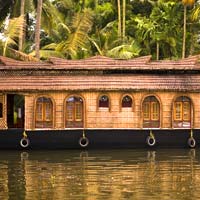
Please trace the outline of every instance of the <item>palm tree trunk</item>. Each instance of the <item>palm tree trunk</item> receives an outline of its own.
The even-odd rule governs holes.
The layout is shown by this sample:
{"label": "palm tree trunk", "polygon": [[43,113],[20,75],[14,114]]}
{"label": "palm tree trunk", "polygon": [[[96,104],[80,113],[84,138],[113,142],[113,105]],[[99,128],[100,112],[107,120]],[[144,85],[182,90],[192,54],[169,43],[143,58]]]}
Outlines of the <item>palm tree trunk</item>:
{"label": "palm tree trunk", "polygon": [[38,0],[37,9],[36,25],[35,32],[35,50],[36,58],[40,59],[40,34],[41,20],[42,6],[43,0]]}
{"label": "palm tree trunk", "polygon": [[123,18],[122,22],[123,20],[122,27],[122,38],[124,41],[125,35],[125,28],[126,14],[126,0],[123,0],[123,11],[122,12]]}
{"label": "palm tree trunk", "polygon": [[184,17],[183,32],[183,37],[182,52],[182,58],[185,58],[185,54],[186,44],[186,19],[187,5],[184,5]]}
{"label": "palm tree trunk", "polygon": [[[19,48],[18,46],[19,51],[22,51],[23,47],[24,38],[25,38],[24,32],[24,28],[25,22],[23,22],[22,29],[20,30],[19,39]],[[25,0],[21,0],[20,11],[20,15],[24,17],[25,15],[24,9],[25,7]]]}
{"label": "palm tree trunk", "polygon": [[117,0],[118,14],[118,38],[121,38],[122,37],[121,28],[121,9],[120,0]]}
{"label": "palm tree trunk", "polygon": [[159,60],[159,42],[157,40],[156,45],[156,60]]}

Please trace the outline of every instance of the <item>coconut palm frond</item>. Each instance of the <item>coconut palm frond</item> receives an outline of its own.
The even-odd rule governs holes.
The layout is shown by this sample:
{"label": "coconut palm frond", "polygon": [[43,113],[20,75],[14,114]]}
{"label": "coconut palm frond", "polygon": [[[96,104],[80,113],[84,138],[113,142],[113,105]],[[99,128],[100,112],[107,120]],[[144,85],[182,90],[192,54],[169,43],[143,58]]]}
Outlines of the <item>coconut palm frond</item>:
{"label": "coconut palm frond", "polygon": [[82,30],[83,31],[89,32],[90,28],[91,30],[92,20],[92,11],[89,9],[84,9],[84,11],[80,13],[78,13],[73,17],[72,26],[73,28]]}
{"label": "coconut palm frond", "polygon": [[29,55],[24,53],[20,51],[18,51],[9,47],[7,49],[7,53],[9,56],[10,57],[18,60],[27,61],[38,61],[38,59],[37,59],[31,55],[29,53]]}
{"label": "coconut palm frond", "polygon": [[197,20],[200,14],[200,5],[197,5],[193,10],[191,16],[192,20]]}
{"label": "coconut palm frond", "polygon": [[58,24],[58,28],[59,26],[62,27],[65,31],[66,29],[68,33],[71,33],[71,31],[69,27],[65,24],[61,22],[59,23]]}
{"label": "coconut palm frond", "polygon": [[55,50],[57,48],[57,44],[56,43],[52,43],[50,44],[49,44],[45,46],[42,47],[42,50]]}
{"label": "coconut palm frond", "polygon": [[[40,56],[41,58],[46,60],[47,59],[51,57],[55,57],[64,58],[64,55],[60,52],[52,50],[40,50]],[[35,51],[34,51],[30,54],[28,55],[35,56]]]}
{"label": "coconut palm frond", "polygon": [[101,33],[108,33],[113,32],[113,28],[116,27],[116,21],[112,21],[107,24],[106,25],[103,29],[100,30]]}
{"label": "coconut palm frond", "polygon": [[54,28],[58,26],[62,26],[62,28],[66,30],[70,33],[70,29],[64,22],[64,18],[61,12],[60,13],[56,7],[55,7],[51,1],[45,1],[43,4],[43,9],[42,20],[44,21],[43,26],[44,24],[43,28],[45,28],[47,32],[51,33],[51,30],[56,29]]}
{"label": "coconut palm frond", "polygon": [[57,44],[56,45],[55,50],[61,52],[63,51],[64,52],[63,50],[68,47],[65,46],[67,46],[65,41],[63,41]]}
{"label": "coconut palm frond", "polygon": [[24,18],[23,16],[19,16],[21,17],[10,19],[9,22],[8,26],[5,29],[4,34],[3,32],[4,38],[4,47],[3,54],[5,57],[6,50],[8,46],[12,45],[16,45],[16,39],[18,38],[21,31],[25,31],[23,30]]}
{"label": "coconut palm frond", "polygon": [[20,31],[23,27],[23,24],[24,20],[23,16],[19,16],[21,17],[10,19],[9,22],[8,27],[6,29],[4,33],[5,37],[11,38],[15,38],[19,36],[18,35]]}
{"label": "coconut palm frond", "polygon": [[141,50],[135,43],[134,41],[130,44],[126,44],[115,47],[112,49],[108,51],[108,56],[116,58],[125,59],[130,59],[136,56],[138,56]]}
{"label": "coconut palm frond", "polygon": [[56,2],[57,6],[58,4],[60,8],[61,7],[67,9],[73,9],[74,8],[74,4],[73,0],[57,0]]}
{"label": "coconut palm frond", "polygon": [[94,45],[100,55],[103,55],[103,53],[100,48],[96,41],[93,39],[88,37],[89,41]]}
{"label": "coconut palm frond", "polygon": [[89,9],[85,9],[83,13],[79,13],[73,18],[72,27],[74,30],[75,31],[71,33],[68,39],[63,47],[63,50],[69,52],[69,54],[74,54],[77,50],[79,48],[84,47],[85,43],[87,40],[87,36],[92,26],[92,14],[90,10]]}

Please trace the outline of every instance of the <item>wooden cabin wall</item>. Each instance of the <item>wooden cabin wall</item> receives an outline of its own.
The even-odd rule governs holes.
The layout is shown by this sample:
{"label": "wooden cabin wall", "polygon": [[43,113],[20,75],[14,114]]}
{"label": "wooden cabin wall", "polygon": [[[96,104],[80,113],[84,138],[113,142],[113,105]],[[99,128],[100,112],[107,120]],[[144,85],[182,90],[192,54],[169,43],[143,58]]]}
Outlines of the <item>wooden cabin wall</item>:
{"label": "wooden cabin wall", "polygon": [[[142,102],[145,97],[154,95],[160,102],[161,124],[160,128],[167,129],[172,129],[172,109],[173,101],[179,96],[185,96],[189,97],[192,101],[193,107],[193,128],[200,128],[200,93],[187,93],[167,92],[163,91],[163,92],[122,92],[95,92],[69,93],[65,92],[59,93],[55,92],[50,93],[30,94],[25,96],[25,129],[30,130],[34,129],[34,122],[35,102],[37,97],[41,96],[45,96],[49,97],[53,100],[54,108],[54,129],[65,129],[64,116],[64,103],[67,97],[71,95],[76,95],[82,97],[84,101],[84,108],[85,122],[84,124],[85,128],[125,128],[140,129],[143,127],[142,122]],[[110,101],[110,109],[98,108],[98,99],[101,94],[109,95]],[[121,97],[125,94],[130,95],[133,99],[133,108],[121,108]]]}
{"label": "wooden cabin wall", "polygon": [[34,102],[36,97],[34,97],[36,96],[32,94],[28,94],[26,95],[25,96],[25,127],[24,125],[25,130],[34,129]]}
{"label": "wooden cabin wall", "polygon": [[[90,99],[86,106],[87,114],[87,118],[86,124],[87,128],[100,128],[98,127],[105,128],[128,128],[137,127],[138,125],[138,121],[137,112],[134,112],[134,107],[133,105],[133,108],[127,108],[121,109],[120,101],[121,99],[121,94],[120,94],[116,92],[104,93],[100,93],[93,92],[89,93],[85,93],[85,100]],[[98,108],[98,99],[100,95],[104,95],[104,94],[109,96],[110,103],[110,107],[109,109],[103,108]],[[134,100],[133,99],[133,103],[134,105]]]}
{"label": "wooden cabin wall", "polygon": [[198,93],[192,93],[188,96],[190,96],[193,104],[194,113],[193,114],[193,121],[194,127],[192,128],[200,128],[200,94]]}
{"label": "wooden cabin wall", "polygon": [[[89,128],[130,128],[139,129],[143,128],[142,113],[142,103],[145,97],[150,96],[155,96],[159,100],[160,104],[160,117],[161,121],[160,124],[160,128],[167,129],[172,129],[173,127],[172,123],[173,117],[173,103],[176,98],[180,96],[186,96],[190,98],[192,102],[193,111],[192,112],[192,128],[200,128],[200,93],[188,93],[166,92],[162,92],[129,92],[125,93],[121,92],[99,93],[94,92],[86,93],[82,93],[86,100],[86,108],[87,112],[86,117],[86,127]],[[98,98],[100,94],[107,94],[110,98],[111,102],[110,106],[110,110],[98,109]],[[129,95],[133,98],[133,109],[127,108],[121,108],[121,97],[126,94]]]}
{"label": "wooden cabin wall", "polygon": [[6,96],[4,94],[0,94],[0,102],[1,106],[2,106],[0,110],[1,110],[2,113],[0,115],[0,129],[7,129],[7,119],[6,104]]}

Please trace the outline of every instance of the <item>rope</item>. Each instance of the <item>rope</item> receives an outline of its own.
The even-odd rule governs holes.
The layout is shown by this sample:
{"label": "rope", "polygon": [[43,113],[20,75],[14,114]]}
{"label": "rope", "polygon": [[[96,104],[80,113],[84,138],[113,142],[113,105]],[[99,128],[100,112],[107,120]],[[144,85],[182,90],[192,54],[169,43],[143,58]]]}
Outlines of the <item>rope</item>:
{"label": "rope", "polygon": [[190,137],[193,138],[193,130],[191,128]]}
{"label": "rope", "polygon": [[23,137],[26,138],[28,137],[25,131],[23,133]]}
{"label": "rope", "polygon": [[83,128],[83,133],[82,137],[85,138],[86,138],[84,129]]}
{"label": "rope", "polygon": [[155,139],[155,137],[153,133],[152,134],[152,130],[150,130],[150,137],[154,139]]}

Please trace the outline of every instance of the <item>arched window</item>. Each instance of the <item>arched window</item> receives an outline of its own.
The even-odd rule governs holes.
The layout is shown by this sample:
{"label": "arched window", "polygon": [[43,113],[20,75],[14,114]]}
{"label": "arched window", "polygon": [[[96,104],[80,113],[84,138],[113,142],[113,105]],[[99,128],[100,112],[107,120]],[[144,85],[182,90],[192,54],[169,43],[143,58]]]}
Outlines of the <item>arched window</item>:
{"label": "arched window", "polygon": [[155,96],[149,96],[144,99],[142,107],[143,113],[143,128],[159,128],[160,126],[160,106],[159,102]]}
{"label": "arched window", "polygon": [[132,107],[132,103],[133,103],[132,99],[129,95],[125,95],[122,99],[122,100],[121,104],[122,108],[131,108]]}
{"label": "arched window", "polygon": [[36,102],[36,106],[35,115],[36,116],[35,123],[35,127],[38,128],[52,128],[53,126],[53,104],[51,99],[46,97],[39,97]]}
{"label": "arched window", "polygon": [[4,104],[0,103],[0,118],[3,118],[3,105]]}
{"label": "arched window", "polygon": [[104,95],[102,95],[101,97],[100,95],[99,102],[99,108],[109,108],[109,100],[108,96]]}
{"label": "arched window", "polygon": [[173,110],[174,118],[173,116],[174,121],[173,124],[174,128],[190,128],[191,126],[191,101],[188,97],[182,96],[180,97],[179,97],[174,101]]}
{"label": "arched window", "polygon": [[66,118],[65,127],[68,128],[82,128],[83,126],[83,102],[82,98],[75,96],[70,96],[66,101],[66,115],[65,120]]}

